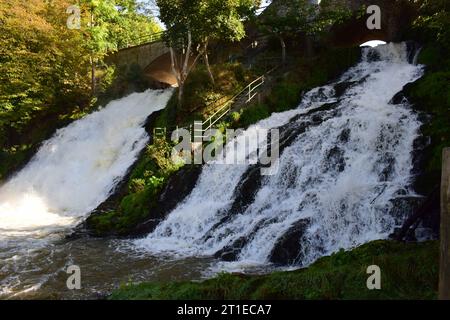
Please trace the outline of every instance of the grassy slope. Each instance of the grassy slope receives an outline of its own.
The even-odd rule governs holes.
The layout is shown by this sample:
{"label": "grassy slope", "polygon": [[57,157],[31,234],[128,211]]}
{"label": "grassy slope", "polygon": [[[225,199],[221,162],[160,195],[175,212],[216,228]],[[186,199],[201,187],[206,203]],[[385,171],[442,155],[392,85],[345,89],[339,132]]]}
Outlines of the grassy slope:
{"label": "grassy slope", "polygon": [[[222,274],[215,278],[201,282],[144,283],[135,285],[131,284],[123,286],[111,294],[110,299],[229,299],[436,299],[437,295],[438,271],[438,245],[436,241],[418,244],[409,244],[390,241],[374,241],[347,252],[341,251],[329,257],[322,258],[307,268],[288,272],[277,272],[266,275],[242,275]],[[367,290],[366,281],[369,276],[366,272],[367,267],[374,264],[381,268],[381,290]]]}

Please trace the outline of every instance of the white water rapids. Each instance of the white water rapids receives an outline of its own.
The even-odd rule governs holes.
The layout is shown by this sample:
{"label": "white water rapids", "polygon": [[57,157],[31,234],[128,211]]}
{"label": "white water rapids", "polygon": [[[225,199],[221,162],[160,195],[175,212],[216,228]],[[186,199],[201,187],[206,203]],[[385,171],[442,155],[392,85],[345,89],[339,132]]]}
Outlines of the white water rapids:
{"label": "white water rapids", "polygon": [[[395,105],[389,103],[395,94],[402,90],[404,85],[421,77],[423,68],[409,63],[406,43],[364,49],[363,59],[359,64],[349,70],[336,82],[310,91],[296,110],[275,114],[248,129],[247,136],[251,136],[259,128],[276,128],[290,123],[309,124],[304,132],[298,134],[292,143],[285,148],[280,157],[280,166],[278,174],[264,177],[251,204],[236,214],[227,217],[235,196],[235,191],[241,182],[248,167],[244,165],[221,165],[213,164],[205,166],[194,190],[154,231],[144,238],[132,242],[136,249],[164,255],[181,256],[210,256],[243,238],[236,261],[226,264],[220,264],[220,268],[238,269],[268,263],[272,250],[277,242],[296,222],[307,221],[308,225],[301,238],[298,265],[307,265],[319,257],[343,248],[347,249],[372,240],[385,238],[405,219],[406,211],[400,217],[392,213],[394,199],[414,194],[410,189],[411,179],[413,142],[417,137],[420,124],[416,115],[406,103]],[[339,98],[335,92],[336,85],[351,83]],[[327,110],[306,115],[306,113],[332,103],[336,103]],[[319,124],[314,124],[313,114],[320,118]],[[244,144],[238,144],[238,154]]]}
{"label": "white water rapids", "polygon": [[148,136],[143,127],[145,120],[151,113],[164,108],[171,94],[170,90],[165,92],[149,90],[143,93],[134,93],[122,99],[111,102],[104,108],[85,117],[58,131],[52,138],[45,142],[27,166],[0,188],[0,234],[1,246],[7,245],[8,241],[17,237],[31,241],[36,238],[45,238],[59,231],[64,231],[78,223],[107,198],[116,185],[126,173],[148,141]]}

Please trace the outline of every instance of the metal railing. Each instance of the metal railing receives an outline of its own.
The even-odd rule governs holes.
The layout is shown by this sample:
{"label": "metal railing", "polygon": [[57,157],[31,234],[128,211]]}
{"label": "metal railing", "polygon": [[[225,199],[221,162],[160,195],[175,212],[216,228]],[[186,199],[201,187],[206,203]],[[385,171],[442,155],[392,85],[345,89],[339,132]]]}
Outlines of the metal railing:
{"label": "metal railing", "polygon": [[[205,138],[209,137],[204,134],[209,130],[219,121],[228,114],[232,107],[233,103],[237,101],[241,97],[245,98],[244,104],[248,104],[258,94],[257,89],[265,83],[265,75],[262,75],[253,81],[238,93],[226,102],[216,111],[207,119],[203,122],[199,121],[196,121],[197,126],[194,125],[194,138]],[[201,123],[201,126],[198,125]]]}
{"label": "metal railing", "polygon": [[129,48],[139,46],[139,45],[148,44],[161,41],[163,37],[164,33],[164,30],[160,32],[154,33],[133,39],[128,43],[125,45],[118,48],[118,50],[128,49]]}

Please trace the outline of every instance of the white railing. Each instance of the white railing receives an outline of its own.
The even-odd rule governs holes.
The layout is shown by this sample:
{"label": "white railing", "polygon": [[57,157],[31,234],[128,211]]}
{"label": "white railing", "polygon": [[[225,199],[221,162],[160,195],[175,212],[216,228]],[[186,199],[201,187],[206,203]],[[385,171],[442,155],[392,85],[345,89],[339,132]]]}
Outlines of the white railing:
{"label": "white railing", "polygon": [[[257,89],[265,83],[265,75],[262,75],[253,81],[249,84],[242,90],[226,102],[216,111],[207,119],[203,122],[197,121],[196,120],[197,126],[194,125],[194,139],[206,138],[205,133],[209,130],[219,121],[225,116],[229,113],[234,102],[238,100],[241,97],[245,97],[244,105],[252,101],[254,97],[258,94]],[[201,122],[201,126],[199,125]]]}
{"label": "white railing", "polygon": [[151,34],[150,34],[137,38],[133,39],[131,43],[128,43],[124,46],[118,48],[118,50],[128,49],[133,47],[142,45],[161,41],[163,37],[164,33],[164,31],[163,31],[155,33]]}

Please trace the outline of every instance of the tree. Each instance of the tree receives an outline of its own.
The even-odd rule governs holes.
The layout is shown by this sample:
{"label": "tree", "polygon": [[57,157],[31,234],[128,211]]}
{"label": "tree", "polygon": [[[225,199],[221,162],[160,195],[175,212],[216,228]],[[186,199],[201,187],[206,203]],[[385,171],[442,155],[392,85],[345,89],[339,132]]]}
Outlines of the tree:
{"label": "tree", "polygon": [[313,3],[309,0],[274,0],[271,5],[267,8],[263,14],[261,21],[259,25],[263,32],[267,32],[273,34],[279,39],[282,50],[282,62],[285,63],[286,59],[286,45],[285,38],[293,36],[299,33],[310,35],[321,33],[335,23],[340,21],[350,16],[350,11],[346,10],[344,6],[325,0],[318,5]]}
{"label": "tree", "polygon": [[434,40],[446,50],[450,49],[450,3],[446,0],[418,0],[419,14],[418,18],[414,21],[413,28],[420,32],[425,41]]}
{"label": "tree", "polygon": [[95,95],[95,66],[103,61],[103,58],[109,53],[117,50],[122,47],[132,44],[137,39],[141,37],[161,30],[153,18],[149,13],[144,11],[144,3],[133,0],[81,0],[80,4],[84,21],[82,24],[82,30],[86,37],[86,46],[90,52],[91,72],[91,82],[92,94]]}
{"label": "tree", "polygon": [[34,0],[26,1],[12,0],[0,3],[0,76],[0,131],[6,127],[20,128],[36,113],[57,104],[61,95],[66,95],[68,99],[74,98],[74,103],[83,99],[86,81],[88,63],[83,45],[83,36],[76,30],[71,30],[66,27],[66,16],[62,14],[71,3],[63,0],[53,1],[51,5],[42,1]]}
{"label": "tree", "polygon": [[160,18],[167,28],[164,39],[169,47],[170,51],[172,66],[172,70],[177,80],[178,88],[178,102],[180,106],[182,102],[185,81],[193,67],[195,66],[199,58],[202,57],[207,67],[210,79],[214,84],[214,79],[210,67],[208,53],[208,46],[211,40],[240,41],[245,35],[243,20],[255,11],[260,0],[157,0],[157,3],[160,10]]}
{"label": "tree", "polygon": [[252,17],[259,5],[260,1],[248,0],[206,0],[198,9],[198,19],[196,19],[197,25],[194,26],[194,40],[200,44],[203,59],[206,65],[211,82],[214,84],[214,78],[210,67],[208,53],[208,46],[211,41],[227,41],[232,42],[239,41],[245,37],[245,32],[243,20]]}

